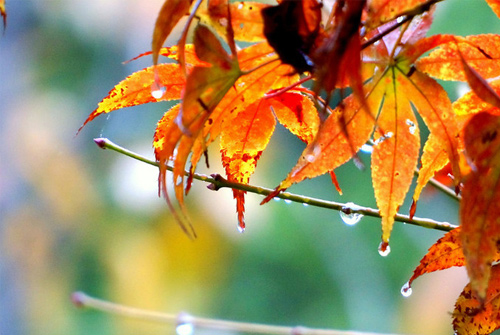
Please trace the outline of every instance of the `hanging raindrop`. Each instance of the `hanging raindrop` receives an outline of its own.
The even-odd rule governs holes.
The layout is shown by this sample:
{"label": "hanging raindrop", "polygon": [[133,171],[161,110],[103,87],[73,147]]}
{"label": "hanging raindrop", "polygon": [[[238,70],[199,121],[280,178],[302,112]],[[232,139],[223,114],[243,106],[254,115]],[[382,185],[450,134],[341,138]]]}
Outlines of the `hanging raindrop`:
{"label": "hanging raindrop", "polygon": [[284,202],[288,204],[291,204],[292,202],[293,201],[289,199],[285,199]]}
{"label": "hanging raindrop", "polygon": [[166,91],[166,87],[165,87],[161,85],[156,81],[155,80],[151,86],[151,94],[153,98],[157,99],[157,100],[162,98],[165,95]]}
{"label": "hanging raindrop", "polygon": [[360,221],[363,216],[363,214],[357,213],[352,212],[361,208],[355,204],[351,202],[347,202],[342,208],[339,212],[339,214],[341,218],[344,223],[351,226],[354,225]]}
{"label": "hanging raindrop", "polygon": [[245,226],[240,224],[238,221],[237,228],[238,232],[240,233],[244,233],[245,231]]}
{"label": "hanging raindrop", "polygon": [[194,326],[190,323],[181,323],[176,326],[176,331],[177,335],[192,335],[194,332]]}
{"label": "hanging raindrop", "polygon": [[381,242],[378,249],[379,254],[384,257],[388,256],[391,250],[389,244],[386,242]]}
{"label": "hanging raindrop", "polygon": [[405,283],[401,289],[401,294],[406,298],[410,296],[411,296],[412,292],[412,287],[411,289],[410,285],[408,281],[407,283]]}
{"label": "hanging raindrop", "polygon": [[178,316],[178,321],[176,327],[176,334],[179,335],[192,335],[194,332],[194,326],[192,322],[191,323],[192,318],[191,316],[185,313],[180,313]]}

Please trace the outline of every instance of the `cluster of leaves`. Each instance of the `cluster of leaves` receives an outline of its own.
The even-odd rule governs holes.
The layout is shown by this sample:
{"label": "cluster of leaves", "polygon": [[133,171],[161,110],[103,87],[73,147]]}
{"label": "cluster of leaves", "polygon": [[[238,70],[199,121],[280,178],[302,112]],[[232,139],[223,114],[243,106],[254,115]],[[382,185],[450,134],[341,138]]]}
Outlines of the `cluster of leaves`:
{"label": "cluster of leaves", "polygon": [[[437,0],[337,0],[328,8],[315,0],[282,0],[275,6],[254,2],[166,0],[160,12],[154,29],[152,51],[154,65],[133,74],[115,86],[88,118],[85,124],[99,115],[126,107],[153,102],[179,100],[158,123],[153,142],[156,158],[160,165],[159,188],[184,231],[190,236],[195,236],[184,207],[184,197],[190,189],[193,174],[207,147],[220,137],[221,159],[229,180],[247,184],[262,153],[266,148],[278,121],[305,143],[306,147],[289,174],[263,203],[294,184],[327,173],[335,180],[334,169],[356,157],[361,146],[372,142],[371,171],[376,200],[382,219],[382,249],[387,248],[395,216],[408,191],[420,158],[421,167],[410,213],[414,215],[421,190],[435,173],[450,163],[456,192],[462,192],[461,213],[462,226],[439,240],[422,260],[405,289],[409,290],[412,281],[422,274],[454,266],[466,266],[471,280],[457,301],[453,324],[458,334],[487,334],[500,327],[500,270],[491,264],[500,259],[497,246],[500,238],[500,185],[500,118],[500,81],[493,79],[500,75],[500,34],[462,37],[451,35],[426,36]],[[452,104],[445,91],[434,78],[468,82],[473,90]],[[163,43],[180,19],[189,16],[177,46],[162,48]],[[244,191],[232,190],[237,206],[239,230],[244,230]],[[180,211],[176,209],[168,193],[166,167],[170,162],[173,166],[173,188]],[[420,134],[415,110],[431,132],[420,156]],[[353,92],[332,109],[329,105],[331,94],[338,89],[343,97],[348,86]],[[496,14],[500,16],[500,0],[486,0]],[[195,26],[192,44],[186,43],[190,26]],[[158,65],[160,55],[176,61]],[[301,85],[308,80],[312,81],[312,89]],[[238,48],[235,41],[246,42],[244,48]]]}

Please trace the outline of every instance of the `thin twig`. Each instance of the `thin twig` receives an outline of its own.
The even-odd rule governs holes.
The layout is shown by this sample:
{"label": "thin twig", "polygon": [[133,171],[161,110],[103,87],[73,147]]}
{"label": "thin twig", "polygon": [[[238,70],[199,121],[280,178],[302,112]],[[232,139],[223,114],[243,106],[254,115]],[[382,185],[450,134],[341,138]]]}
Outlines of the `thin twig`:
{"label": "thin twig", "polygon": [[[318,207],[357,214],[374,217],[381,218],[379,210],[368,207],[358,206],[351,208],[347,204],[320,199],[284,192],[275,196],[278,198],[308,205]],[[228,188],[241,190],[262,195],[268,195],[275,190],[272,189],[229,181],[218,174],[209,176],[197,173],[193,173],[193,179],[211,184],[207,187],[212,190],[217,190],[221,188]],[[395,221],[406,223],[432,229],[446,231],[450,231],[457,227],[447,222],[436,221],[431,219],[414,217],[411,220],[408,215],[396,214]],[[101,149],[110,149],[145,163],[158,167],[159,163],[151,160],[124,148],[114,143],[106,138],[97,138],[93,140]],[[172,167],[167,165],[167,170],[172,171]],[[189,171],[185,171],[185,175],[189,175]]]}
{"label": "thin twig", "polygon": [[379,333],[375,333],[348,331],[325,329],[316,329],[299,326],[297,327],[292,327],[258,324],[221,320],[197,317],[185,313],[175,314],[170,314],[144,310],[114,303],[92,297],[82,292],[75,292],[72,296],[73,303],[77,306],[90,308],[119,316],[166,324],[172,324],[176,325],[183,324],[189,324],[196,328],[202,328],[214,330],[247,333],[253,333],[275,335],[384,335]]}

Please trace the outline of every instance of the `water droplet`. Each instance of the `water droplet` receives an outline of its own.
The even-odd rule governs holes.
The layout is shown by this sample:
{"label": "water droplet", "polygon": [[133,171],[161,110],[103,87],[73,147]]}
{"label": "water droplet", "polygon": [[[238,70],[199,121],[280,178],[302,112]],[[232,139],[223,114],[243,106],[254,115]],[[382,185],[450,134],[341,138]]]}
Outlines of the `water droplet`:
{"label": "water droplet", "polygon": [[151,90],[151,94],[156,100],[160,99],[165,95],[166,91],[166,87],[162,86],[158,83],[156,81],[152,83]]}
{"label": "water droplet", "polygon": [[308,207],[310,205],[306,203],[303,203],[304,208],[305,207]]}
{"label": "water droplet", "polygon": [[391,138],[394,134],[391,132],[389,132],[381,136],[376,140],[374,141],[374,145],[378,145],[387,139]]}
{"label": "water droplet", "polygon": [[289,199],[285,199],[284,202],[288,204],[291,204],[292,202],[293,201]]}
{"label": "water droplet", "polygon": [[339,214],[341,218],[344,223],[351,226],[354,225],[360,221],[363,216],[363,214],[358,213],[354,213],[353,210],[358,210],[360,207],[355,204],[351,202],[349,202],[345,204],[345,205],[339,212]]}
{"label": "water droplet", "polygon": [[312,153],[307,154],[305,157],[305,158],[309,163],[313,163],[319,156],[321,152],[321,148],[319,145],[315,145],[313,148]]}
{"label": "water droplet", "polygon": [[275,201],[279,201],[282,200],[278,197],[274,197],[273,200]]}
{"label": "water droplet", "polygon": [[244,7],[243,3],[240,3],[237,8],[240,10],[243,9],[243,5]]}
{"label": "water droplet", "polygon": [[245,231],[245,226],[243,226],[238,223],[237,225],[237,229],[239,233],[244,233]]}
{"label": "water droplet", "polygon": [[391,250],[389,244],[386,242],[381,242],[378,249],[379,254],[384,257],[388,256]]}
{"label": "water droplet", "polygon": [[406,122],[406,123],[409,127],[409,131],[411,135],[415,134],[416,128],[417,128],[415,124],[411,120],[407,119]]}
{"label": "water droplet", "polygon": [[189,323],[181,323],[176,326],[176,331],[177,335],[192,335],[194,332],[194,328],[193,324]]}
{"label": "water droplet", "polygon": [[401,294],[406,298],[410,296],[411,296],[412,292],[412,287],[411,289],[410,285],[408,281],[407,283],[405,283],[401,289]]}
{"label": "water droplet", "polygon": [[368,144],[364,144],[362,145],[360,150],[366,153],[372,153],[373,151],[373,146],[372,146]]}
{"label": "water droplet", "polygon": [[403,21],[405,18],[405,16],[399,16],[399,18],[398,16],[396,20],[397,22],[398,23],[404,22]]}

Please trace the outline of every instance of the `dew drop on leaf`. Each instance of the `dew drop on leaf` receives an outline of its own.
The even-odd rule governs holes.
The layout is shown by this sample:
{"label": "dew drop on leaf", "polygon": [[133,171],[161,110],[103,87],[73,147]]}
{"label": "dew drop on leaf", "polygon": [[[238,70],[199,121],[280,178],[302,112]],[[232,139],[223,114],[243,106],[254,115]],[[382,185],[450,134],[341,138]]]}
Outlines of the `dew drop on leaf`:
{"label": "dew drop on leaf", "polygon": [[401,289],[401,294],[406,298],[411,296],[412,292],[412,287],[411,289],[410,285],[409,282],[405,283]]}
{"label": "dew drop on leaf", "polygon": [[416,125],[411,120],[407,119],[406,122],[406,123],[409,127],[409,131],[411,135],[415,134],[416,129]]}
{"label": "dew drop on leaf", "polygon": [[151,94],[156,100],[160,99],[165,95],[166,91],[166,87],[162,86],[158,83],[155,80],[151,86]]}
{"label": "dew drop on leaf", "polygon": [[321,153],[321,148],[319,145],[315,145],[313,148],[312,153],[306,155],[305,158],[309,163],[313,163],[319,156]]}
{"label": "dew drop on leaf", "polygon": [[380,137],[376,140],[374,141],[374,145],[378,145],[387,139],[391,138],[394,134],[391,132],[389,132]]}
{"label": "dew drop on leaf", "polygon": [[360,221],[363,216],[363,214],[358,213],[354,213],[353,210],[356,210],[360,208],[360,207],[355,204],[351,202],[347,202],[342,208],[339,212],[339,214],[341,218],[344,223],[351,226],[354,225]]}
{"label": "dew drop on leaf", "polygon": [[391,250],[389,244],[386,242],[381,242],[378,249],[379,254],[384,257],[388,256]]}

